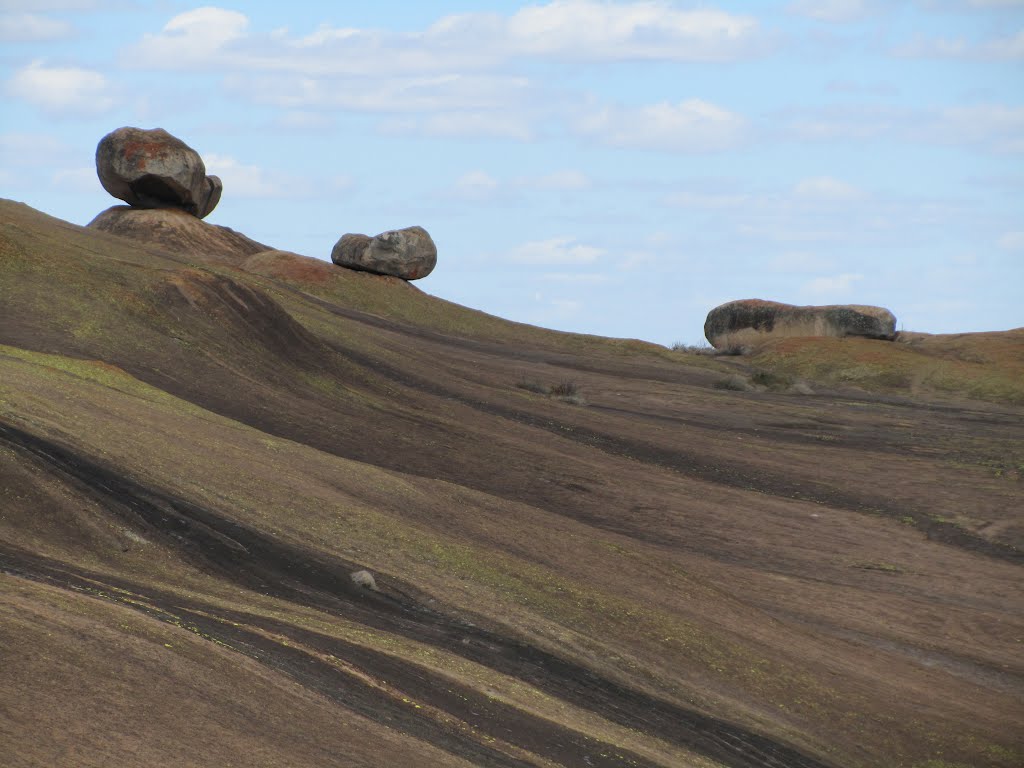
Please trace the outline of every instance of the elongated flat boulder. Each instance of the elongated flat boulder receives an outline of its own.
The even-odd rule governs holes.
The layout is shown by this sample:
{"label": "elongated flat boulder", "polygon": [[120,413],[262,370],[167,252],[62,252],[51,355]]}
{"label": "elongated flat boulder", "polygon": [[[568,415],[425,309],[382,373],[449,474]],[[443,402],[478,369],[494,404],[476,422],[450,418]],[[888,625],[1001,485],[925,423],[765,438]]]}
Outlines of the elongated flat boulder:
{"label": "elongated flat boulder", "polygon": [[334,263],[346,268],[394,276],[407,280],[420,279],[429,275],[436,265],[437,251],[435,244],[426,230],[418,226],[388,231],[371,238],[362,234],[346,234],[341,237],[332,250],[331,258]]}
{"label": "elongated flat boulder", "polygon": [[825,336],[838,337],[855,336],[891,340],[895,337],[896,317],[883,307],[860,305],[799,306],[758,299],[731,301],[709,311],[704,328],[706,338],[717,350],[752,345],[775,338],[802,336]]}
{"label": "elongated flat boulder", "polygon": [[206,168],[199,154],[182,141],[160,128],[149,130],[132,127],[122,127],[104,136],[98,144],[96,152],[96,167],[99,180],[106,191],[137,209],[176,208],[202,219],[214,209],[221,197],[222,183],[218,176],[206,176]]}

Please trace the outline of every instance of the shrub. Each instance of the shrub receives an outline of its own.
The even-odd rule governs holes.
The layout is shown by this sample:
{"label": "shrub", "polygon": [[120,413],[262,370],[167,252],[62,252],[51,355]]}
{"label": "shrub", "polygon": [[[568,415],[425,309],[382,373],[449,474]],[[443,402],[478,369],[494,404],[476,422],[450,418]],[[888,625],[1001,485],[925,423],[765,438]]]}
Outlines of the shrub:
{"label": "shrub", "polygon": [[719,354],[719,352],[707,342],[700,343],[695,345],[689,345],[682,342],[674,342],[670,347],[672,351],[682,352],[688,354],[711,356]]}
{"label": "shrub", "polygon": [[780,390],[788,388],[794,384],[792,377],[785,375],[776,373],[762,369],[757,369],[751,375],[751,382],[755,385],[764,387],[770,390]]}
{"label": "shrub", "polygon": [[589,403],[580,395],[577,383],[571,380],[563,380],[549,387],[534,380],[524,378],[516,383],[517,388],[556,399],[574,405],[584,406]]}
{"label": "shrub", "polygon": [[712,386],[716,389],[735,391],[750,391],[752,388],[749,382],[739,375],[732,375],[728,377],[714,382]]}
{"label": "shrub", "polygon": [[522,380],[516,383],[515,387],[538,394],[547,395],[551,393],[550,389],[544,385],[534,380]]}
{"label": "shrub", "polygon": [[550,395],[561,398],[575,396],[578,394],[579,389],[577,384],[571,380],[563,380],[550,388]]}
{"label": "shrub", "polygon": [[588,404],[586,400],[579,395],[573,394],[575,395],[558,396],[556,399],[569,404],[580,406],[585,406]]}

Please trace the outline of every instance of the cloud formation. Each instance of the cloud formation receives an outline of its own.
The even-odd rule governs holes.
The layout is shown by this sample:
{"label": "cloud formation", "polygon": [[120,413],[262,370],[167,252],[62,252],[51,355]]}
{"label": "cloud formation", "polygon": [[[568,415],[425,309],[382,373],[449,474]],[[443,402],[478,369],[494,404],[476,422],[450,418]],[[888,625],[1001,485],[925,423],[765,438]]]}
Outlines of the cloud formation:
{"label": "cloud formation", "polygon": [[0,41],[7,42],[36,42],[58,40],[71,36],[75,28],[65,20],[51,18],[43,15],[32,13],[0,13]]}
{"label": "cloud formation", "polygon": [[581,243],[573,237],[562,236],[544,240],[527,242],[512,249],[508,258],[513,262],[522,264],[545,265],[573,265],[590,264],[606,253],[603,249]]}
{"label": "cloud formation", "polygon": [[723,150],[736,146],[743,140],[747,122],[741,115],[706,101],[691,99],[676,103],[664,102],[638,107],[605,106],[584,115],[577,122],[575,128],[579,135],[610,146],[681,152],[701,152]]}
{"label": "cloud formation", "polygon": [[11,97],[22,100],[53,116],[96,115],[109,111],[116,103],[110,81],[101,73],[93,70],[77,67],[47,66],[44,60],[36,60],[17,70],[6,83],[6,91]]}
{"label": "cloud formation", "polygon": [[231,156],[211,153],[203,156],[208,174],[217,175],[222,179],[226,191],[233,197],[250,198],[289,198],[304,197],[312,193],[312,185],[306,180],[290,175],[268,171],[257,165],[243,163]]}

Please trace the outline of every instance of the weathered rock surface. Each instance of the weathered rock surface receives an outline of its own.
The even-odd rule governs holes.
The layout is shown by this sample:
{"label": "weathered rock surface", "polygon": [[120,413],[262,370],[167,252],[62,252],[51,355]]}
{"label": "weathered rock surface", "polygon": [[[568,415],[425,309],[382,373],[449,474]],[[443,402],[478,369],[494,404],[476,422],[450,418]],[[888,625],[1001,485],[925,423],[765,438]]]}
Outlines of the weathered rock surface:
{"label": "weathered rock surface", "polygon": [[101,184],[110,194],[136,208],[178,208],[202,220],[215,208],[221,197],[222,183],[218,176],[206,176],[206,168],[199,154],[185,143],[160,128],[149,130],[124,126],[108,134],[99,142],[96,152],[96,168]]}
{"label": "weathered rock surface", "polygon": [[114,206],[99,214],[86,226],[172,251],[179,256],[190,256],[205,261],[213,261],[238,266],[251,255],[268,250],[268,246],[257,242],[229,228],[206,223],[179,209],[138,209],[125,206]]}
{"label": "weathered rock surface", "polygon": [[334,263],[347,268],[395,276],[407,280],[419,279],[428,276],[436,265],[437,253],[436,247],[426,230],[418,226],[384,232],[372,238],[362,234],[346,234],[342,236],[332,250],[331,258]]}
{"label": "weathered rock surface", "polygon": [[829,336],[836,337],[855,336],[891,340],[895,337],[896,317],[888,310],[881,307],[857,305],[800,306],[756,299],[728,302],[709,311],[704,328],[706,338],[717,349],[749,345],[781,337],[808,336]]}

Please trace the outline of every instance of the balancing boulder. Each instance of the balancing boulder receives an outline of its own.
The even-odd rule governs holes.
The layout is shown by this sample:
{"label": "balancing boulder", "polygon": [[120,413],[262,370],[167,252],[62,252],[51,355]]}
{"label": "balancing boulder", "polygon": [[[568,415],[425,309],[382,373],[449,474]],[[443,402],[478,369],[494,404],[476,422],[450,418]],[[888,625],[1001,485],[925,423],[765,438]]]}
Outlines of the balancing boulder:
{"label": "balancing boulder", "polygon": [[151,209],[176,208],[202,219],[214,209],[221,197],[222,183],[218,176],[207,176],[205,166],[199,154],[179,139],[160,128],[148,130],[124,126],[108,134],[98,144],[96,154],[96,169],[102,186],[113,196],[124,201],[134,208]]}

